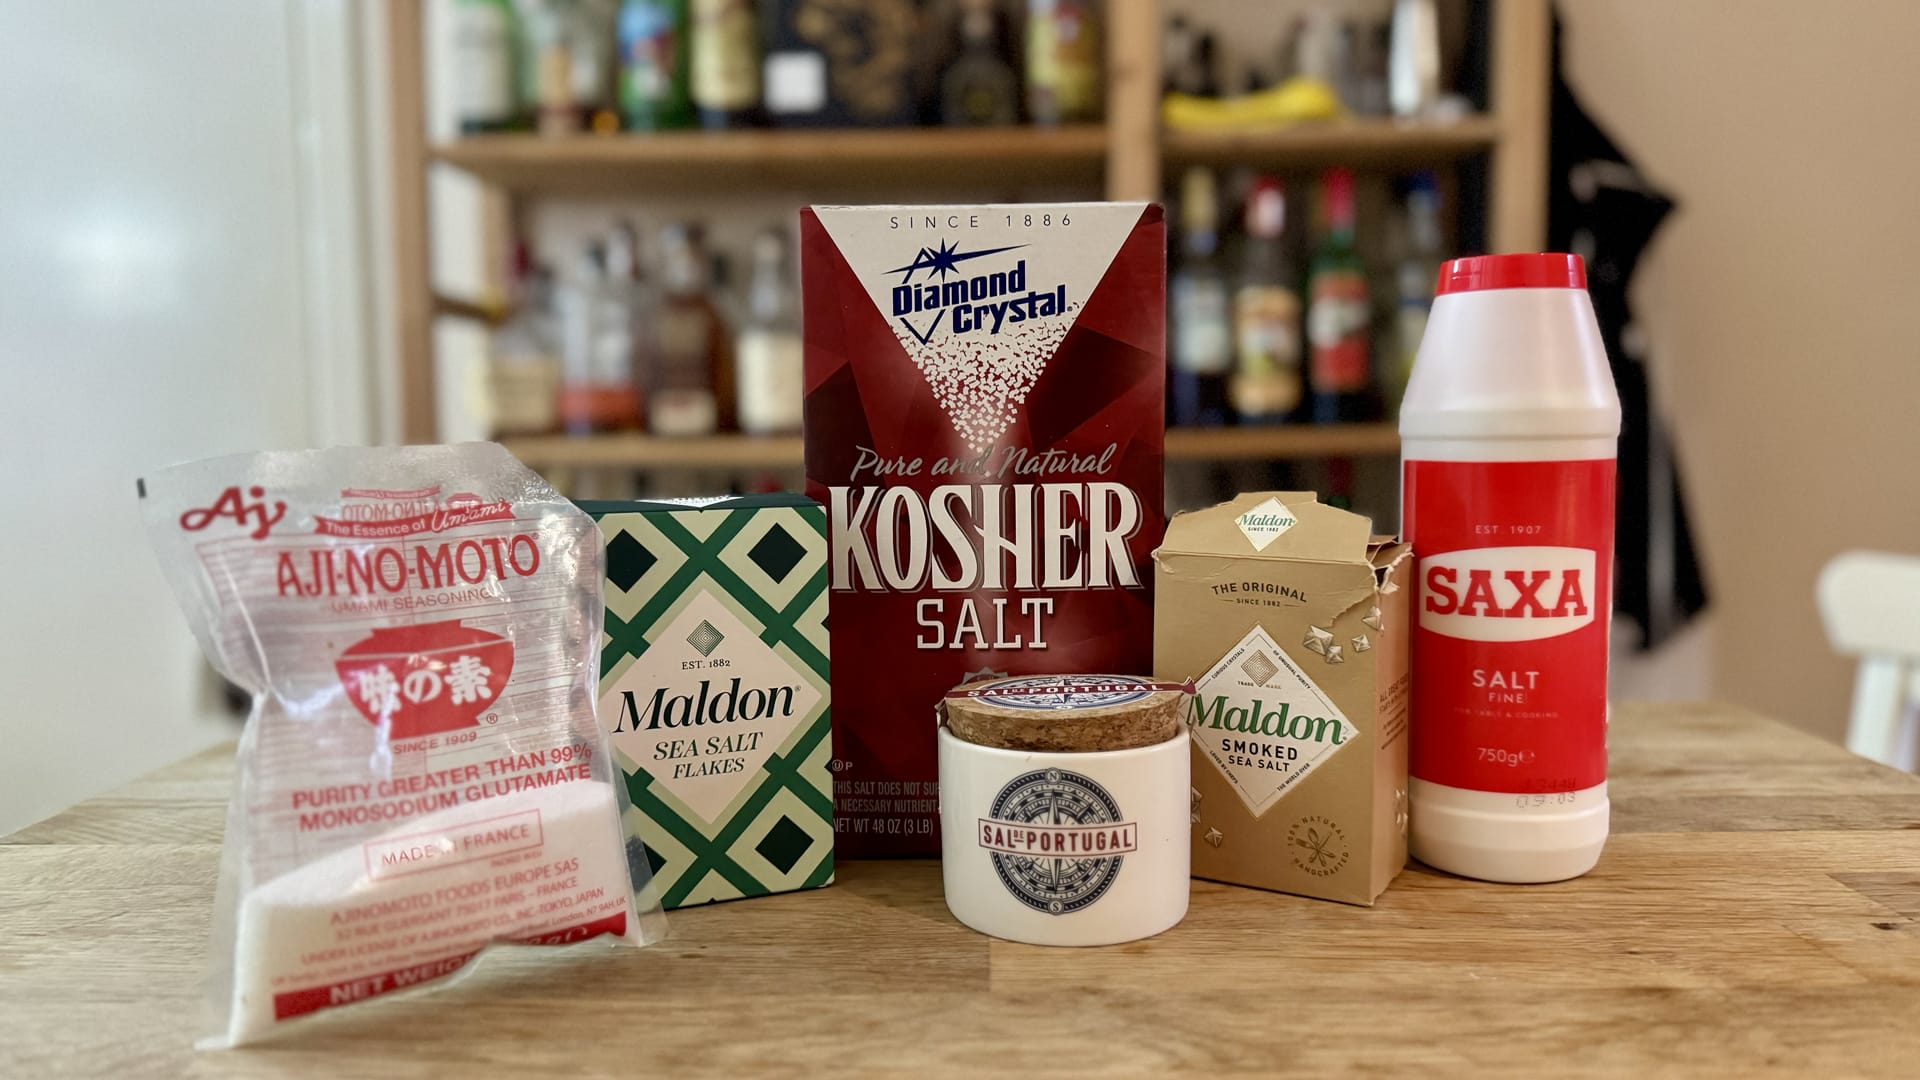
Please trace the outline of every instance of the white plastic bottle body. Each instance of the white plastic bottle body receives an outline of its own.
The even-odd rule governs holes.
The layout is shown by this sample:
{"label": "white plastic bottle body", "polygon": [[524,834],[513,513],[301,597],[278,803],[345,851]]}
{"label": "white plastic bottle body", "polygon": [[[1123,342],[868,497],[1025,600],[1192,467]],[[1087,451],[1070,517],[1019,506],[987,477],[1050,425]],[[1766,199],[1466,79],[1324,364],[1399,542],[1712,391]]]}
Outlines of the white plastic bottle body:
{"label": "white plastic bottle body", "polygon": [[[1415,548],[1410,849],[1414,857],[1441,870],[1496,882],[1547,882],[1578,876],[1595,866],[1608,834],[1609,806],[1605,777],[1606,641],[1610,620],[1614,466],[1621,413],[1593,314],[1578,262],[1557,255],[1562,284],[1552,288],[1478,284],[1472,274],[1447,275],[1466,260],[1447,265],[1401,412],[1405,529]],[[1539,280],[1542,266],[1522,262],[1518,274],[1481,275],[1481,280]]]}

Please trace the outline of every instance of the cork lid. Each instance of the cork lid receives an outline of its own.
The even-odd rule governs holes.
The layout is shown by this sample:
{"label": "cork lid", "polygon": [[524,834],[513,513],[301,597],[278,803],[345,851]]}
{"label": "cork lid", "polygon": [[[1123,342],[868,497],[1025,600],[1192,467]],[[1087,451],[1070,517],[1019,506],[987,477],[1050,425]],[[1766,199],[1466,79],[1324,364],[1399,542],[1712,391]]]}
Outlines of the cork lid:
{"label": "cork lid", "polygon": [[939,706],[942,721],[956,737],[982,746],[1043,752],[1082,752],[1122,750],[1158,744],[1176,736],[1180,727],[1191,686],[1120,675],[1078,674],[999,677],[968,682],[949,692]]}

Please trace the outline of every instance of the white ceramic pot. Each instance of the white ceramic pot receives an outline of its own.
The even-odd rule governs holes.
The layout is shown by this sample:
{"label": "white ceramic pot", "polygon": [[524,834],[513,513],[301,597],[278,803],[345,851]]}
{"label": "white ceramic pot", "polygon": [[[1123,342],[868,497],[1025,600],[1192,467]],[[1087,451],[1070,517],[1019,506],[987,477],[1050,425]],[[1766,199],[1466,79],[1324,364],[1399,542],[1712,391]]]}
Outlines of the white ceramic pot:
{"label": "white ceramic pot", "polygon": [[1042,753],[986,747],[960,740],[942,726],[938,735],[943,874],[947,906],[959,921],[980,932],[1008,940],[1041,945],[1086,946],[1126,942],[1157,934],[1177,924],[1187,912],[1190,883],[1190,757],[1187,731],[1156,745],[1116,751]]}

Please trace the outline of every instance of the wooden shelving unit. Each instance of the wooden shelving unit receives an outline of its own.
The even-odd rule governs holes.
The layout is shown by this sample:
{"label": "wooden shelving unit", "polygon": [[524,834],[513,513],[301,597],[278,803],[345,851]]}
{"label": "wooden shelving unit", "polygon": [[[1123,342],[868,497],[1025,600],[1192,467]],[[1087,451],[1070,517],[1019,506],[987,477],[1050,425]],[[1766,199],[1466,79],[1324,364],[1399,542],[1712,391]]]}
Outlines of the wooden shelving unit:
{"label": "wooden shelving unit", "polygon": [[[1105,22],[1107,104],[1104,124],[1078,127],[965,130],[912,129],[698,132],[545,138],[528,134],[473,137],[433,146],[426,140],[422,0],[394,0],[387,9],[393,108],[393,188],[402,432],[411,441],[435,437],[433,319],[461,307],[434,297],[429,276],[427,171],[435,163],[459,168],[489,184],[497,210],[491,228],[503,229],[516,201],[581,193],[669,195],[691,191],[805,191],[812,195],[912,201],[916,191],[976,188],[984,198],[1018,187],[1076,188],[1113,199],[1158,199],[1164,170],[1193,163],[1249,164],[1278,169],[1336,164],[1379,169],[1414,169],[1485,154],[1491,190],[1485,216],[1490,251],[1536,250],[1544,243],[1550,39],[1549,0],[1490,0],[1491,112],[1445,124],[1358,118],[1231,133],[1165,133],[1159,123],[1162,12],[1159,0],[1109,0]],[[797,440],[725,438],[679,441],[628,436],[586,440],[522,439],[511,444],[527,461],[555,468],[790,464],[799,461]],[[1168,432],[1168,458],[1241,460],[1393,454],[1398,444],[1387,426]]]}
{"label": "wooden shelving unit", "polygon": [[[698,438],[666,438],[635,434],[612,434],[587,437],[557,435],[508,438],[502,441],[520,460],[537,469],[618,468],[638,469],[672,467],[740,469],[798,468],[802,463],[802,443],[798,437],[715,436]],[[1388,455],[1398,453],[1399,437],[1391,424],[1347,424],[1324,426],[1290,426],[1168,430],[1166,437],[1166,458],[1173,461],[1287,460],[1307,458]]]}
{"label": "wooden shelving unit", "polygon": [[[505,191],[527,195],[614,191],[763,190],[781,185],[896,190],[906,183],[1005,186],[1034,182],[1098,187],[1110,145],[1104,126],[1075,126],[1066,128],[809,130],[590,135],[550,138],[515,135],[471,136],[431,148],[431,160],[458,167]],[[1485,116],[1470,116],[1457,121],[1406,123],[1373,117],[1302,123],[1283,128],[1214,133],[1166,133],[1160,154],[1165,164],[1234,163],[1281,167],[1329,165],[1413,168],[1488,151],[1498,142],[1496,124]]]}
{"label": "wooden shelving unit", "polygon": [[1223,163],[1278,167],[1341,165],[1356,167],[1416,168],[1488,151],[1498,144],[1499,127],[1486,116],[1471,116],[1448,122],[1401,122],[1383,118],[1352,118],[1296,124],[1288,127],[1208,133],[1166,132],[1161,143],[1162,159],[1168,164]]}
{"label": "wooden shelving unit", "polygon": [[512,437],[501,441],[514,455],[533,469],[618,468],[638,469],[668,467],[732,469],[791,468],[802,464],[802,440],[796,436],[760,437],[733,435],[675,438],[623,433],[583,437],[562,435]]}
{"label": "wooden shelving unit", "polygon": [[457,166],[494,185],[514,193],[768,189],[786,185],[855,190],[898,189],[907,184],[1012,184],[1040,182],[1098,186],[1108,148],[1107,131],[1098,125],[1051,129],[992,129],[754,130],[734,132],[680,132],[551,138],[521,135],[473,136],[433,148],[434,160]]}
{"label": "wooden shelving unit", "polygon": [[1305,425],[1203,429],[1169,429],[1166,434],[1166,458],[1177,461],[1288,460],[1310,458],[1388,455],[1398,455],[1400,443],[1395,425],[1387,423],[1321,425]]}

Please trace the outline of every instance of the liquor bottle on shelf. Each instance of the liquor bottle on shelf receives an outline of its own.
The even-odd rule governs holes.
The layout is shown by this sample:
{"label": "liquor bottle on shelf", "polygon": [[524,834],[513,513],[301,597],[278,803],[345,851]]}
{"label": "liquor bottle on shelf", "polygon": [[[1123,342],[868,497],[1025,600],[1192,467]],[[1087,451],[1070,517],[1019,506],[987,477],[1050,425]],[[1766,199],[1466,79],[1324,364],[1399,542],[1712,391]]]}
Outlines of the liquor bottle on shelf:
{"label": "liquor bottle on shelf", "polygon": [[558,427],[556,408],[560,382],[560,360],[553,315],[553,285],[550,271],[532,264],[526,247],[520,244],[515,253],[514,310],[489,338],[489,381],[492,404],[492,431],[496,436],[542,434]]}
{"label": "liquor bottle on shelf", "polygon": [[1216,97],[1220,94],[1214,35],[1209,31],[1198,30],[1182,15],[1174,15],[1169,19],[1163,38],[1163,87],[1165,91],[1205,97]]}
{"label": "liquor bottle on shelf", "polygon": [[515,125],[517,117],[514,57],[517,20],[509,0],[458,0],[452,11],[452,29],[455,109],[462,134],[506,131]]}
{"label": "liquor bottle on shelf", "polygon": [[1438,18],[1433,0],[1395,0],[1392,14],[1387,75],[1392,113],[1400,118],[1415,118],[1428,114],[1440,99],[1440,54]]}
{"label": "liquor bottle on shelf", "polygon": [[1271,176],[1257,179],[1246,201],[1242,272],[1234,298],[1235,366],[1229,387],[1232,406],[1241,423],[1275,423],[1297,418],[1306,397],[1301,358],[1301,305],[1284,242],[1285,200],[1282,184]]}
{"label": "liquor bottle on shelf", "polygon": [[[1332,8],[1314,8],[1304,14],[1297,25],[1291,44],[1291,70],[1296,77],[1313,79],[1338,93],[1348,82],[1348,73],[1352,60],[1349,32],[1340,11]],[[1343,104],[1351,107],[1353,102],[1343,99]]]}
{"label": "liquor bottle on shelf", "polygon": [[637,426],[642,410],[641,390],[635,383],[633,367],[633,317],[626,283],[617,281],[610,269],[609,244],[595,241],[584,252],[571,279],[564,282],[555,300],[560,324],[562,378],[558,404],[559,421],[570,435],[629,429]]}
{"label": "liquor bottle on shelf", "polygon": [[1365,267],[1355,247],[1355,208],[1353,176],[1348,170],[1337,168],[1327,170],[1322,179],[1322,201],[1326,230],[1311,266],[1310,299],[1307,322],[1310,347],[1309,378],[1313,399],[1312,419],[1320,424],[1367,420],[1372,410],[1369,389],[1371,302]]}
{"label": "liquor bottle on shelf", "polygon": [[656,282],[649,279],[644,269],[639,233],[631,222],[622,220],[613,226],[608,239],[608,274],[611,288],[626,310],[630,336],[628,369],[639,397],[636,417],[644,426],[646,388],[652,384],[659,353],[658,338],[661,291]]}
{"label": "liquor bottle on shelf", "polygon": [[754,122],[761,95],[758,23],[753,0],[690,0],[690,94],[702,126],[714,130],[749,126]]}
{"label": "liquor bottle on shelf", "polygon": [[1222,93],[1222,81],[1216,34],[1210,30],[1200,32],[1196,42],[1193,63],[1193,73],[1190,77],[1194,95],[1204,97],[1219,97]]}
{"label": "liquor bottle on shelf", "polygon": [[618,114],[611,107],[612,74],[615,53],[611,10],[607,0],[528,0],[524,25],[532,72],[530,88],[538,133],[562,137],[590,129],[606,134],[619,128]]}
{"label": "liquor bottle on shelf", "polygon": [[767,123],[774,126],[889,126],[915,123],[920,108],[914,58],[923,29],[918,0],[760,0],[760,28],[764,45],[762,105]]}
{"label": "liquor bottle on shelf", "polygon": [[1169,422],[1181,426],[1220,426],[1228,421],[1227,378],[1233,359],[1232,330],[1226,279],[1221,269],[1218,248],[1218,191],[1212,171],[1196,165],[1184,174],[1181,190],[1181,255],[1169,286],[1172,339],[1170,353]]}
{"label": "liquor bottle on shelf", "polygon": [[1351,61],[1348,72],[1349,88],[1343,95],[1351,94],[1351,111],[1363,116],[1386,116],[1390,110],[1389,75],[1389,25],[1383,21],[1360,20],[1348,23]]}
{"label": "liquor bottle on shelf", "polygon": [[942,76],[940,92],[940,120],[947,126],[986,126],[1015,124],[1019,117],[1020,80],[1002,53],[1002,37],[994,0],[961,0],[960,36],[962,44],[960,52]]}
{"label": "liquor bottle on shelf", "polygon": [[803,391],[803,354],[799,314],[792,281],[793,270],[783,232],[770,229],[755,237],[747,317],[736,344],[739,429],[750,435],[798,433],[801,427]]}
{"label": "liquor bottle on shelf", "polygon": [[654,344],[656,350],[647,404],[650,430],[662,436],[699,436],[733,428],[734,372],[727,326],[710,295],[710,261],[699,226],[678,223],[661,229],[660,242],[663,287]]}
{"label": "liquor bottle on shelf", "polygon": [[580,0],[571,25],[575,43],[572,53],[575,98],[582,109],[582,124],[597,135],[615,134],[622,128],[616,91],[616,74],[618,67],[618,50],[616,34],[616,0]]}
{"label": "liquor bottle on shelf", "polygon": [[1026,36],[1027,99],[1029,118],[1037,125],[1050,126],[1096,119],[1099,113],[1100,49],[1096,19],[1092,0],[1029,0]]}
{"label": "liquor bottle on shelf", "polygon": [[561,0],[529,0],[525,8],[524,35],[527,58],[522,67],[527,99],[533,113],[535,130],[544,137],[577,134],[582,128],[582,113],[575,92],[573,52],[577,43],[570,25],[575,9]]}
{"label": "liquor bottle on shelf", "polygon": [[647,131],[686,128],[693,125],[694,117],[689,87],[689,34],[687,0],[623,0],[617,18],[617,35],[619,59],[617,99],[623,123],[628,129]]}
{"label": "liquor bottle on shelf", "polygon": [[1397,295],[1394,349],[1383,351],[1389,362],[1379,381],[1390,415],[1397,416],[1433,302],[1442,249],[1437,186],[1432,172],[1421,172],[1410,179],[1406,197],[1406,249],[1396,268],[1395,278]]}
{"label": "liquor bottle on shelf", "polygon": [[709,276],[707,280],[706,294],[723,325],[731,330],[745,323],[746,300],[738,286],[734,254],[723,248],[708,249]]}

